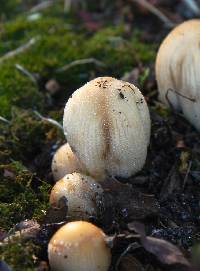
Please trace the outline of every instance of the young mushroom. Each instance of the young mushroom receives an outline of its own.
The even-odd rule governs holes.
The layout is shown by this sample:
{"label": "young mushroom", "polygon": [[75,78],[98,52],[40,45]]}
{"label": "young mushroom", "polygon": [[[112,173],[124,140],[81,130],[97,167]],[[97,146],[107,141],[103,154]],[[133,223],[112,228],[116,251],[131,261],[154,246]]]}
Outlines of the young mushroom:
{"label": "young mushroom", "polygon": [[52,168],[53,176],[55,181],[59,180],[65,176],[66,174],[70,174],[74,172],[87,172],[85,171],[83,166],[79,160],[73,152],[70,147],[68,143],[62,145],[56,152],[53,157],[51,168]]}
{"label": "young mushroom", "polygon": [[161,45],[157,55],[156,64],[156,75],[159,93],[161,101],[172,106],[175,110],[182,111],[188,121],[196,127],[196,129],[200,131],[200,65],[199,67],[200,59],[200,20],[191,20],[183,23],[176,27],[165,39]]}
{"label": "young mushroom", "polygon": [[51,270],[58,271],[107,271],[110,265],[111,261],[111,254],[110,250],[107,246],[105,240],[105,235],[101,229],[90,223],[82,221],[76,221],[68,223],[59,229],[53,236],[49,243],[48,248],[48,254]]}
{"label": "young mushroom", "polygon": [[79,173],[74,173],[66,175],[54,185],[50,195],[50,204],[53,206],[57,206],[60,200],[63,196],[67,198],[68,212],[68,216],[70,216],[74,219],[83,219],[87,220],[90,216],[97,216],[97,200],[102,200],[102,196],[103,190],[100,184],[96,182],[93,178]]}
{"label": "young mushroom", "polygon": [[145,99],[139,90],[133,85],[123,81],[110,77],[101,77],[93,80],[74,92],[72,96],[68,101],[65,108],[63,121],[64,131],[68,141],[73,150],[91,175],[96,177],[110,175],[114,176],[129,177],[141,169],[145,163],[150,135],[150,118],[148,108]]}

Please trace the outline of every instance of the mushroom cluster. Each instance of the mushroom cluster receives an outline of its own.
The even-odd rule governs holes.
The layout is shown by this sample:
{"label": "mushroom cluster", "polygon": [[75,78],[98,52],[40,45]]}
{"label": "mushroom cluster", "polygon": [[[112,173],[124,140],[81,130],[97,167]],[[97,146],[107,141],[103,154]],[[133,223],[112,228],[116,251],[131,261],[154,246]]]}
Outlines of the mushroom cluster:
{"label": "mushroom cluster", "polygon": [[150,118],[148,108],[145,99],[139,90],[132,84],[109,77],[101,77],[93,80],[74,92],[72,96],[68,101],[65,108],[63,121],[64,131],[68,142],[59,148],[53,157],[52,166],[53,177],[56,182],[50,194],[50,205],[58,207],[61,198],[65,197],[67,201],[68,212],[68,216],[72,220],[78,220],[73,222],[69,222],[58,230],[53,236],[48,246],[48,250],[49,262],[52,270],[61,271],[67,270],[74,271],[97,271],[107,271],[111,262],[111,254],[110,250],[107,246],[104,233],[97,227],[87,221],[92,216],[97,217],[98,213],[97,201],[103,201],[103,190],[101,183],[106,177],[113,176],[128,177],[139,171],[143,166],[145,162],[150,138]]}
{"label": "mushroom cluster", "polygon": [[189,122],[200,132],[200,20],[196,20],[185,21],[170,32],[161,45],[157,55],[156,64],[156,75],[161,102],[172,105],[175,110],[181,111]]}

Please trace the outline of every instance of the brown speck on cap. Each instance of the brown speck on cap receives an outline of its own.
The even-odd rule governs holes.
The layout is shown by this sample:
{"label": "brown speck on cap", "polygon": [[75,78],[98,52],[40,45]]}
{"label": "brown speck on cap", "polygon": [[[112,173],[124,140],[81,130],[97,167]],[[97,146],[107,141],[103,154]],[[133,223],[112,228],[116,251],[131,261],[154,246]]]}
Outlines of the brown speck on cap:
{"label": "brown speck on cap", "polygon": [[123,99],[126,97],[124,95],[120,90],[119,95],[121,99]]}

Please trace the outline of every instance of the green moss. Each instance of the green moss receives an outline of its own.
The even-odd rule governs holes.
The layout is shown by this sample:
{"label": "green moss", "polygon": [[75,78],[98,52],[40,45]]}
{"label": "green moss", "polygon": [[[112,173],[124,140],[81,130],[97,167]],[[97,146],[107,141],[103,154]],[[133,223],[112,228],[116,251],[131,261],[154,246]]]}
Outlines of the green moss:
{"label": "green moss", "polygon": [[12,106],[15,105],[19,106],[23,108],[34,108],[40,111],[44,108],[44,99],[43,95],[39,92],[34,84],[26,77],[18,72],[14,66],[15,65],[7,64],[0,69],[0,114],[6,117],[10,117],[11,115]]}
{"label": "green moss", "polygon": [[[155,57],[154,47],[143,43],[139,34],[134,32],[130,38],[124,37],[124,26],[114,27],[105,27],[92,35],[82,28],[81,24],[76,25],[74,16],[69,14],[67,16],[63,14],[63,1],[41,12],[38,20],[32,21],[28,19],[29,14],[25,13],[16,17],[11,17],[9,13],[12,9],[12,14],[17,14],[19,10],[24,11],[28,8],[30,1],[14,0],[2,1],[2,8],[4,8],[4,13],[11,21],[1,24],[0,37],[2,41],[0,45],[0,58],[9,52],[25,44],[32,38],[36,38],[36,42],[27,50],[0,63],[0,116],[6,117],[10,122],[6,123],[0,121],[0,226],[3,231],[7,231],[17,223],[25,219],[34,219],[41,221],[48,206],[49,198],[49,192],[51,188],[49,181],[50,164],[54,145],[64,140],[63,132],[51,124],[43,121],[34,114],[33,110],[37,110],[45,116],[49,116],[61,123],[64,105],[69,95],[77,88],[95,76],[111,75],[120,78],[126,72],[131,70],[141,62],[146,63],[151,62]],[[2,251],[2,258],[15,270],[34,270],[35,266],[33,256],[38,248],[31,242],[22,243],[21,239],[7,246],[0,247]],[[64,72],[57,72],[57,69],[77,60],[86,58],[96,58],[105,64],[105,68],[99,67],[94,64],[77,65]],[[61,90],[52,98],[45,88],[46,82],[52,78],[58,81]],[[34,83],[26,76],[16,69],[16,63],[21,65],[30,72],[37,75],[38,85]],[[147,72],[140,77],[142,85],[148,76]],[[38,1],[30,0],[33,4]]]}
{"label": "green moss", "polygon": [[[85,34],[72,30],[65,17],[56,18],[55,16],[49,17],[43,15],[39,20],[29,22],[25,16],[21,16],[15,20],[5,24],[0,36],[3,42],[0,47],[0,54],[2,55],[25,44],[32,38],[37,38],[36,43],[26,51],[6,61],[0,67],[0,115],[6,116],[10,116],[11,106],[16,105],[25,108],[35,108],[39,110],[46,110],[46,93],[44,88],[44,84],[46,80],[53,78],[57,79],[61,86],[65,91],[60,92],[60,97],[64,102],[72,91],[87,81],[91,76],[91,72],[93,76],[106,75],[110,75],[120,77],[127,71],[129,71],[140,62],[149,62],[154,58],[155,52],[153,48],[142,43],[138,34],[134,34],[130,40],[123,39],[123,26],[110,28],[104,28],[92,36],[89,37]],[[93,64],[81,65],[72,68],[66,72],[58,73],[55,70],[75,60],[92,57],[101,61],[106,65],[106,69],[100,69]],[[28,71],[39,75],[40,79],[39,83],[40,87],[33,84],[30,79],[20,73],[15,67],[16,64],[20,64]]]}
{"label": "green moss", "polygon": [[142,41],[141,34],[140,32],[136,31],[134,35],[131,40],[132,46],[133,44],[133,49],[135,53],[135,58],[142,63],[147,63],[155,61],[156,53],[155,45],[153,44],[146,44],[146,43]]}
{"label": "green moss", "polygon": [[[10,124],[0,122],[0,203],[0,224],[2,228],[7,230],[21,220],[34,218],[41,219],[48,205],[49,191],[52,186],[40,178],[44,176],[45,177],[49,169],[51,158],[51,145],[52,145],[63,137],[62,132],[57,128],[51,124],[40,120],[33,112],[15,108],[12,113],[12,118]],[[38,155],[42,157],[42,152],[44,156],[43,163],[38,164],[37,174],[28,167],[33,168],[33,162]]]}
{"label": "green moss", "polygon": [[57,141],[57,139],[62,138],[63,136],[62,132],[50,123],[40,120],[32,111],[20,110],[16,108],[13,108],[12,113],[12,117],[10,125],[0,123],[0,128],[4,129],[2,134],[0,138],[0,150],[2,153],[5,152],[5,156],[7,156],[7,150],[9,150],[9,160],[5,160],[3,159],[2,163],[9,162],[11,161],[11,159],[16,161],[19,160],[26,164],[30,163],[33,158],[42,152],[46,145],[50,145]]}
{"label": "green moss", "polygon": [[48,205],[48,199],[49,191],[51,186],[45,182],[41,181],[35,174],[31,172],[18,162],[14,162],[7,165],[1,165],[0,170],[5,173],[0,175],[0,222],[1,228],[9,230],[11,228],[17,223],[23,220],[28,219],[34,218],[39,219],[43,216],[46,209]]}
{"label": "green moss", "polygon": [[[35,22],[28,22],[25,18],[21,18],[16,21],[5,24],[5,28],[1,35],[1,39],[5,42],[0,47],[0,54],[4,55],[5,53],[15,49],[27,43],[33,37],[37,39],[36,43],[26,51],[12,58],[5,61],[0,67],[0,115],[9,117],[10,115],[12,105],[16,105],[25,108],[34,108],[40,111],[45,109],[45,101],[46,95],[44,85],[41,86],[42,90],[40,91],[38,86],[34,85],[31,80],[19,72],[15,67],[16,63],[21,65],[30,72],[38,74],[42,82],[48,78],[50,79],[54,70],[59,67],[64,65],[78,58],[81,58],[83,49],[80,45],[81,41],[81,37],[75,33],[72,33],[64,20],[52,18],[43,18]],[[77,80],[77,75],[67,76],[67,82]],[[66,74],[62,74],[62,78],[66,78]],[[62,82],[67,83],[65,79]]]}
{"label": "green moss", "polygon": [[120,77],[126,72],[129,71],[140,62],[149,62],[153,60],[155,56],[155,52],[152,47],[149,46],[142,43],[137,35],[133,34],[132,40],[127,40],[123,38],[123,26],[115,28],[107,28],[100,31],[91,38],[88,42],[86,50],[87,57],[94,57],[100,60],[106,64],[107,68],[106,72],[113,76]]}
{"label": "green moss", "polygon": [[29,241],[25,242],[20,239],[21,238],[16,238],[15,240],[8,244],[3,246],[0,246],[0,251],[1,259],[5,261],[13,270],[18,271],[31,271],[36,270],[37,263],[35,263],[37,258],[36,256],[35,256],[38,250],[38,248],[33,242]]}

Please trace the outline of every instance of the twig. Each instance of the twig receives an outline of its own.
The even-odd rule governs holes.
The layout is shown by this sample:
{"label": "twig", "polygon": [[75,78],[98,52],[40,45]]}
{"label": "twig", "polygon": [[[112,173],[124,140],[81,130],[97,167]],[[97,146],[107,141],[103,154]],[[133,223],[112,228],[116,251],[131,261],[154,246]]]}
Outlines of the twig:
{"label": "twig", "polygon": [[183,0],[185,4],[185,6],[186,4],[188,8],[196,15],[200,15],[200,9],[198,5],[195,0]]}
{"label": "twig", "polygon": [[69,12],[71,8],[72,4],[72,0],[64,0],[64,12]]}
{"label": "twig", "polygon": [[189,161],[189,164],[187,168],[187,171],[184,178],[183,185],[183,190],[185,186],[188,179],[189,174],[191,169],[192,163],[192,161]]}
{"label": "twig", "polygon": [[31,13],[37,12],[42,10],[46,9],[56,3],[56,1],[54,0],[46,0],[48,1],[44,1],[32,7],[29,11]]}
{"label": "twig", "polygon": [[130,1],[135,2],[140,5],[141,5],[147,9],[153,14],[159,18],[167,27],[172,28],[177,24],[174,23],[168,18],[158,9],[147,1],[145,0],[132,0]]}
{"label": "twig", "polygon": [[16,69],[22,73],[23,74],[30,78],[31,81],[36,85],[38,85],[38,82],[34,75],[26,69],[20,65],[19,64],[15,64]]}
{"label": "twig", "polygon": [[50,118],[43,117],[38,111],[33,111],[41,120],[46,121],[52,124],[57,127],[63,131],[63,128],[61,124],[55,120],[54,120]]}
{"label": "twig", "polygon": [[56,70],[57,74],[58,73],[66,71],[75,66],[88,64],[92,64],[92,63],[96,65],[97,66],[101,67],[105,67],[106,65],[102,62],[94,58],[87,58],[89,59],[84,59],[76,60]]}
{"label": "twig", "polygon": [[7,53],[3,56],[0,59],[0,64],[1,64],[6,60],[15,56],[21,53],[22,53],[27,50],[31,47],[38,41],[38,37],[33,37],[35,38],[30,39],[27,43],[21,46],[14,50]]}
{"label": "twig", "polygon": [[5,123],[10,124],[10,121],[9,121],[3,117],[1,115],[0,117],[0,121],[4,122]]}
{"label": "twig", "polygon": [[[54,226],[62,226],[68,222],[66,221],[60,221],[62,222],[52,223],[44,223],[45,228],[46,227],[48,227],[51,226],[49,227]],[[70,217],[65,217],[68,218]]]}
{"label": "twig", "polygon": [[64,0],[64,12],[66,13],[71,12],[69,11],[73,8],[78,8],[80,7],[84,9],[85,7],[86,9],[86,1],[76,0]]}

